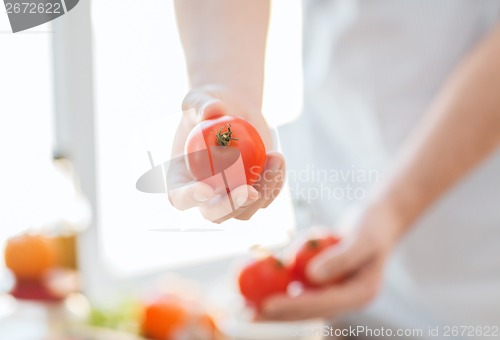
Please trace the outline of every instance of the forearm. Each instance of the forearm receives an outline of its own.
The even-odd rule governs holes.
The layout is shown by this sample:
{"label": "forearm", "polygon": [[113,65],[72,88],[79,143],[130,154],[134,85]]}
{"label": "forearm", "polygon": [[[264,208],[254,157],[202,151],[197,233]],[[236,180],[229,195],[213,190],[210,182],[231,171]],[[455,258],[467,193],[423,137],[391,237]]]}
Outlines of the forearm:
{"label": "forearm", "polygon": [[232,99],[238,101],[247,110],[259,112],[262,101],[265,49],[269,15],[269,0],[176,0],[175,4],[179,31],[185,54],[191,87],[195,89],[206,88],[220,90],[231,93]]}
{"label": "forearm", "polygon": [[397,158],[393,171],[376,197],[376,206],[387,208],[397,216],[398,222],[403,228],[409,226],[430,206],[441,196],[494,151],[500,143],[500,27],[497,27],[458,67],[448,80],[425,116],[423,121],[410,137]]}

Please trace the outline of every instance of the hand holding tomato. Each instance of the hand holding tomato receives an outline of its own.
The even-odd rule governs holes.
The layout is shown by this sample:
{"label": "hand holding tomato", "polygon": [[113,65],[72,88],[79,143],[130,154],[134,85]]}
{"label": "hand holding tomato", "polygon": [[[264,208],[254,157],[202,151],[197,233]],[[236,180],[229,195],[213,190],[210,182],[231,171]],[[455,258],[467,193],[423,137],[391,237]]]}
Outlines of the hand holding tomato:
{"label": "hand holding tomato", "polygon": [[296,252],[292,263],[285,263],[274,256],[270,255],[260,259],[255,259],[242,268],[239,274],[238,281],[240,292],[249,306],[259,309],[264,301],[276,295],[286,295],[289,284],[293,282],[298,281],[307,289],[323,287],[326,285],[338,283],[338,280],[319,284],[310,280],[306,271],[310,262],[324,251],[340,242],[340,238],[329,234],[320,237],[310,238],[304,242]]}
{"label": "hand holding tomato", "polygon": [[263,172],[266,159],[266,150],[263,142],[257,130],[246,120],[238,117],[230,116],[221,116],[200,122],[191,131],[187,138],[185,152],[185,158],[189,172],[196,181],[202,181],[208,184],[219,194],[225,194],[243,185],[252,185],[259,180]]}
{"label": "hand holding tomato", "polygon": [[[246,109],[243,105],[239,105],[228,92],[220,91],[196,90],[189,93],[186,97],[183,104],[183,114],[175,136],[170,165],[167,174],[168,192],[171,203],[180,210],[198,207],[203,216],[208,220],[219,223],[231,218],[247,220],[259,209],[267,207],[278,194],[283,184],[285,164],[282,154],[272,151],[272,145],[270,131],[263,117],[260,113]],[[226,193],[218,192],[221,188],[213,187],[209,181],[197,181],[190,172],[184,156],[186,143],[190,133],[198,123],[223,116],[227,116],[230,114],[247,120],[255,129],[261,137],[267,151],[262,171],[266,171],[266,176],[261,177],[251,185],[243,183],[231,190],[230,198]],[[236,125],[231,125],[231,130],[236,137]],[[220,133],[227,133],[228,126],[224,127],[225,123]],[[231,211],[228,212],[228,207],[232,202]],[[219,133],[216,128],[214,134]]]}
{"label": "hand holding tomato", "polygon": [[[327,248],[310,260],[305,269],[307,278],[320,286],[313,289],[306,289],[297,296],[273,296],[264,301],[257,317],[261,320],[279,320],[283,321],[300,320],[315,318],[331,318],[347,312],[356,310],[366,305],[377,296],[386,260],[401,234],[398,218],[391,212],[377,206],[363,212],[349,225],[351,232],[345,236],[339,244]],[[346,277],[341,282],[334,284],[328,284],[339,277]]]}

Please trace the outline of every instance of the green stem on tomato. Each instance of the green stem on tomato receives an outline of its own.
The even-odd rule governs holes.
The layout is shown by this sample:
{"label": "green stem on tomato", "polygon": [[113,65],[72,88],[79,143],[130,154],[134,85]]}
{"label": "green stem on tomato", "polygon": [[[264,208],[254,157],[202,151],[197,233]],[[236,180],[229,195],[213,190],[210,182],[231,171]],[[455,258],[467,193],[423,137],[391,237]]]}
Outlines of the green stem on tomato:
{"label": "green stem on tomato", "polygon": [[[232,137],[231,124],[227,124],[229,125],[222,126],[216,134],[217,141],[218,145],[223,146],[225,147],[229,145],[232,140],[238,140],[238,138],[236,138]],[[223,129],[226,128],[227,126],[227,131],[223,132]]]}

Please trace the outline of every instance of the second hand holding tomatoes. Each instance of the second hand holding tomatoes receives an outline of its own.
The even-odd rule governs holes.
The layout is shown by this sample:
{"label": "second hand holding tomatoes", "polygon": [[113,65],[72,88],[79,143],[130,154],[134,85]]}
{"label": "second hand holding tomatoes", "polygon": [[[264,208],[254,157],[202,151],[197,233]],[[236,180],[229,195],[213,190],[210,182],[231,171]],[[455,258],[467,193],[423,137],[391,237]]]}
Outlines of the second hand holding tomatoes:
{"label": "second hand holding tomatoes", "polygon": [[264,169],[266,158],[266,150],[263,142],[258,132],[249,122],[242,118],[230,116],[223,116],[203,121],[194,127],[188,136],[185,147],[185,158],[188,169],[195,180],[207,183],[219,194],[228,192],[242,185],[251,185],[258,181]]}
{"label": "second hand holding tomatoes", "polygon": [[306,274],[306,269],[311,260],[324,251],[338,244],[342,240],[338,237],[333,235],[325,235],[320,237],[310,238],[303,243],[295,254],[293,261],[289,264],[285,264],[274,256],[269,255],[261,259],[257,259],[250,262],[240,271],[238,281],[240,292],[248,304],[259,309],[263,301],[272,296],[280,294],[287,294],[289,284],[293,282],[298,282],[302,285],[304,289],[319,289],[322,287],[339,283],[344,279],[336,279],[324,284],[318,284],[311,281]]}

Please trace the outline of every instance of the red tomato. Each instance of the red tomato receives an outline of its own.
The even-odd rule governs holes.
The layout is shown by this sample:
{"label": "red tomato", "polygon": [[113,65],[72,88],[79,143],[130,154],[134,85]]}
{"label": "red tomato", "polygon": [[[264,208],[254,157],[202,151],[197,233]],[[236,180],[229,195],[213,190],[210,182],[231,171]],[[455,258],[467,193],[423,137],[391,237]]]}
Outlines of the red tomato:
{"label": "red tomato", "polygon": [[[327,236],[319,238],[310,239],[303,243],[297,252],[295,256],[294,262],[292,268],[292,272],[295,280],[300,282],[307,288],[315,288],[320,286],[320,285],[310,281],[306,273],[306,269],[309,263],[313,258],[326,249],[340,242],[340,238],[331,235],[327,235]],[[336,283],[339,281],[337,280],[331,283]]]}
{"label": "red tomato", "polygon": [[255,307],[259,308],[263,300],[275,294],[284,294],[287,292],[287,288],[292,279],[291,274],[284,264],[273,256],[269,256],[259,260],[255,260],[251,262],[243,268],[239,275],[239,284],[240,292],[249,304]]}
{"label": "red tomato", "polygon": [[[187,138],[185,150],[186,165],[194,179],[205,182],[210,185],[219,193],[247,184],[252,186],[259,178],[263,171],[266,159],[266,150],[263,142],[257,130],[248,122],[242,118],[230,116],[224,116],[204,121],[195,126]],[[224,173],[225,179],[218,175]]]}

